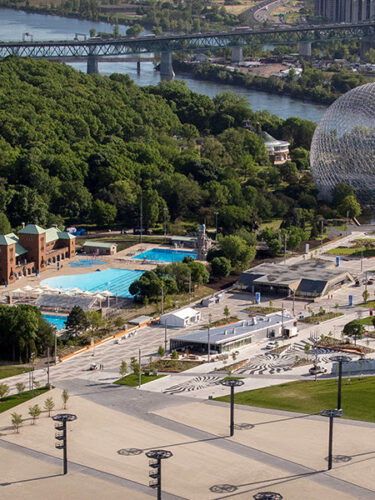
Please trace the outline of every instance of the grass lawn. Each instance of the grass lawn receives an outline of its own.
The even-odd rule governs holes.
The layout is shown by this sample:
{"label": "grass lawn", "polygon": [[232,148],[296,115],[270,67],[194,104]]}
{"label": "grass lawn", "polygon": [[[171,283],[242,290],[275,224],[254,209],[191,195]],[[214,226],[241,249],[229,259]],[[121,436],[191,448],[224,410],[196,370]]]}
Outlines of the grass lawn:
{"label": "grass lawn", "polygon": [[23,366],[1,365],[0,368],[0,379],[9,377],[23,373],[27,373],[30,369],[29,367]]}
{"label": "grass lawn", "polygon": [[281,311],[281,308],[269,306],[265,306],[255,305],[256,306],[251,306],[245,309],[247,312],[256,314],[256,313],[268,315],[267,314],[275,313]]}
{"label": "grass lawn", "polygon": [[[332,380],[304,381],[298,381],[235,394],[235,403],[238,404],[311,414],[315,414],[323,409],[336,407],[337,399],[337,379]],[[342,392],[342,408],[346,418],[366,421],[375,422],[375,377],[365,377],[361,379],[357,376],[352,378],[349,386],[344,382],[348,379],[343,379]],[[229,395],[215,399],[221,401],[230,402]]]}
{"label": "grass lawn", "polygon": [[359,306],[369,308],[375,308],[375,300],[370,300],[365,303],[358,304]]}
{"label": "grass lawn", "polygon": [[31,391],[26,391],[18,395],[12,395],[6,397],[0,401],[0,413],[8,410],[35,397],[48,391],[49,390],[45,387],[37,389]]}
{"label": "grass lawn", "polygon": [[359,257],[363,256],[365,258],[374,257],[375,255],[375,248],[371,248],[367,249],[364,247],[338,247],[327,251],[326,254],[339,255],[355,257]]}
{"label": "grass lawn", "polygon": [[[139,376],[132,373],[114,382],[114,383],[120,385],[133,386],[138,386],[139,382]],[[164,377],[166,375],[146,375],[142,374],[141,377],[141,385],[145,384],[154,380]]]}
{"label": "grass lawn", "polygon": [[167,372],[181,372],[198,366],[204,362],[200,361],[195,361],[168,359],[159,359],[153,363],[158,371]]}
{"label": "grass lawn", "polygon": [[299,320],[301,322],[311,324],[317,324],[321,322],[329,320],[343,315],[343,313],[325,312],[327,313],[318,313],[312,316],[309,316]]}

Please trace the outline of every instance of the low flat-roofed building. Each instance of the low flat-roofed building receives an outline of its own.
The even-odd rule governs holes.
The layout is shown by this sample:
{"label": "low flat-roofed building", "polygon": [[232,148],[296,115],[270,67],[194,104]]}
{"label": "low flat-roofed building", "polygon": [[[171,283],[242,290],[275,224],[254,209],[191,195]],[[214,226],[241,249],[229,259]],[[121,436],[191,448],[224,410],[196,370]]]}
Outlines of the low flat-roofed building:
{"label": "low flat-roofed building", "polygon": [[83,246],[84,251],[88,254],[105,255],[113,255],[117,253],[117,244],[115,243],[101,242],[90,241],[86,241]]}
{"label": "low flat-roofed building", "polygon": [[271,263],[263,263],[242,273],[239,278],[237,285],[239,288],[246,289],[252,292],[263,292],[269,295],[295,295],[295,297],[300,297],[312,299],[317,299],[326,295],[344,286],[346,286],[356,283],[353,277],[349,272],[339,268],[332,262],[319,259],[310,259],[299,263],[290,265]]}
{"label": "low flat-roofed building", "polygon": [[284,311],[284,314],[278,313],[262,317],[255,317],[229,325],[220,327],[200,330],[186,335],[174,337],[170,339],[170,350],[183,350],[188,349],[192,352],[206,354],[208,350],[208,337],[210,345],[210,351],[220,353],[244,346],[255,341],[283,336],[289,337],[294,328],[296,331],[295,319]]}
{"label": "low flat-roofed building", "polygon": [[201,312],[196,310],[192,308],[185,308],[180,310],[165,314],[160,317],[160,324],[165,325],[166,323],[168,327],[178,327],[183,328],[199,322],[201,319]]}

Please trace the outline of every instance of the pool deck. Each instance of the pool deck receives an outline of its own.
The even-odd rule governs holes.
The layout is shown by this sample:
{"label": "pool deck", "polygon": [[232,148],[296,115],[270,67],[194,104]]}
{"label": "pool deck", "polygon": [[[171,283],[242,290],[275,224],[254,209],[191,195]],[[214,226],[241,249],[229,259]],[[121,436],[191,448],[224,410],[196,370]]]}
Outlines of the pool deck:
{"label": "pool deck", "polygon": [[[70,263],[78,261],[83,258],[92,258],[92,256],[78,254],[72,259],[66,260],[62,262],[62,267],[58,271],[57,264],[49,264],[48,268],[37,276],[34,275],[23,277],[11,284],[6,288],[3,286],[0,287],[0,295],[4,297],[11,291],[19,288],[23,288],[28,285],[34,288],[39,286],[41,282],[48,278],[61,276],[85,274],[95,271],[97,268],[103,270],[110,268],[114,268],[128,270],[137,270],[148,271],[156,268],[157,264],[153,263],[151,264],[142,260],[132,259],[135,255],[155,248],[172,249],[170,245],[160,245],[145,243],[138,243],[113,255],[101,255],[97,257],[106,264],[100,264],[89,267],[71,267]],[[190,251],[193,249],[179,249],[182,251]],[[162,260],[158,264],[163,265]]]}

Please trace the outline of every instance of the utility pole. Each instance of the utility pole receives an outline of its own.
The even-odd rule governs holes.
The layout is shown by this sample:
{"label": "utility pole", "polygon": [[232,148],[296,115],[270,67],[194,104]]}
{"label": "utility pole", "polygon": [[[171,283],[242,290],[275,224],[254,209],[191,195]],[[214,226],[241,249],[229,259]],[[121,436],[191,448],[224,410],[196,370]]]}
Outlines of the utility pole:
{"label": "utility pole", "polygon": [[140,390],[141,386],[141,349],[139,349],[139,372],[138,376],[139,374],[138,381],[138,387]]}
{"label": "utility pole", "polygon": [[208,347],[207,351],[208,353],[208,364],[210,361],[210,332],[211,318],[211,314],[209,314],[208,332]]}
{"label": "utility pole", "polygon": [[164,244],[166,241],[167,227],[167,223],[166,214],[168,209],[165,207],[163,208],[164,216]]}
{"label": "utility pole", "polygon": [[165,321],[164,338],[164,343],[165,353],[167,353],[167,317]]}
{"label": "utility pole", "polygon": [[47,350],[47,383],[48,389],[50,386],[50,348],[48,345]]}
{"label": "utility pole", "polygon": [[143,229],[143,193],[141,190],[140,207],[140,243],[142,243]]}
{"label": "utility pole", "polygon": [[284,306],[282,301],[282,322],[281,333],[283,337],[284,335]]}

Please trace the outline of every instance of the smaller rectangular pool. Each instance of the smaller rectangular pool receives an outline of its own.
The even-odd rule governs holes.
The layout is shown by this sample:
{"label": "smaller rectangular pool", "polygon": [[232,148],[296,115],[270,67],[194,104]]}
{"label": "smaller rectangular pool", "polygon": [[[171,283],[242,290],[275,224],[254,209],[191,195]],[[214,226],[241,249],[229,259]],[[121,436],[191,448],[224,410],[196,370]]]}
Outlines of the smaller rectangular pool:
{"label": "smaller rectangular pool", "polygon": [[42,316],[51,326],[55,326],[57,331],[61,330],[65,328],[65,323],[67,319],[67,316],[60,315],[46,314],[43,313]]}
{"label": "smaller rectangular pool", "polygon": [[147,261],[174,262],[181,262],[186,256],[191,257],[196,260],[197,256],[197,252],[191,251],[175,250],[169,249],[155,248],[132,257],[132,259],[142,260]]}

